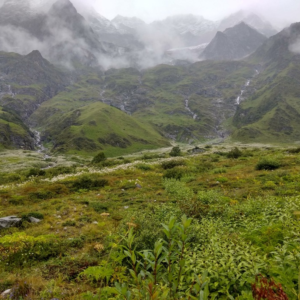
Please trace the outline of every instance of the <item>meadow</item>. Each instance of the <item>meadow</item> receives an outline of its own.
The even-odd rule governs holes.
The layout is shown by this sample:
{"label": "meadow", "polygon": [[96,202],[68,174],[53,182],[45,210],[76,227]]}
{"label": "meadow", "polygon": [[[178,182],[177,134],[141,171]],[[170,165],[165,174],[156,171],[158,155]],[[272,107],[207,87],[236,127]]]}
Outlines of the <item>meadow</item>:
{"label": "meadow", "polygon": [[[300,299],[300,148],[283,146],[243,145],[221,145],[202,145],[193,149],[184,148],[181,152],[168,149],[159,152],[147,151],[134,155],[110,158],[100,155],[97,159],[75,156],[46,157],[39,153],[21,150],[0,152],[0,217],[16,216],[22,219],[18,226],[0,230],[0,293],[8,289],[7,299],[88,299],[204,299]],[[31,216],[38,219],[40,223],[30,223]]]}

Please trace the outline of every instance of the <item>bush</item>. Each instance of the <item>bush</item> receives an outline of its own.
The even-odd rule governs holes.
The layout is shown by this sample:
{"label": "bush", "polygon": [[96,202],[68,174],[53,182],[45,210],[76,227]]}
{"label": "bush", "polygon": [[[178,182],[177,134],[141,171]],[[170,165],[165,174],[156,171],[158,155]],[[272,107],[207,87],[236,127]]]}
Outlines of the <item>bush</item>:
{"label": "bush", "polygon": [[300,147],[293,149],[289,149],[288,152],[294,154],[299,154],[300,152]]}
{"label": "bush", "polygon": [[68,226],[72,227],[76,226],[76,222],[72,220],[69,220],[65,221],[63,224],[62,222],[62,226]]}
{"label": "bush", "polygon": [[95,179],[89,178],[91,177],[86,175],[79,178],[74,182],[73,181],[72,187],[73,189],[78,190],[86,189],[88,190],[94,188],[100,188],[105,186],[108,185],[108,181],[105,179]]}
{"label": "bush", "polygon": [[152,169],[150,165],[144,164],[139,164],[135,166],[137,167],[136,168],[140,170],[147,171],[151,170]]}
{"label": "bush", "polygon": [[40,189],[36,191],[33,191],[29,193],[29,199],[34,201],[45,200],[57,197],[59,195],[65,195],[69,193],[69,190],[65,185],[61,184],[53,184],[51,185],[46,185],[44,186]]}
{"label": "bush", "polygon": [[40,220],[44,219],[44,215],[42,213],[34,212],[29,212],[31,213],[23,214],[22,213],[21,219],[22,217],[22,221],[29,221],[29,218],[32,217]]}
{"label": "bush", "polygon": [[35,168],[31,168],[33,169],[30,169],[27,175],[27,177],[38,176],[43,176],[47,173],[45,172],[47,171],[39,169]]}
{"label": "bush", "polygon": [[171,179],[171,178],[179,180],[182,178],[185,172],[183,171],[185,170],[179,167],[178,167],[171,169],[167,170],[163,176],[163,178]]}
{"label": "bush", "polygon": [[236,159],[242,156],[243,154],[241,150],[239,150],[236,146],[235,148],[228,152],[227,155],[228,158]]}
{"label": "bush", "polygon": [[186,165],[186,162],[185,161],[181,159],[182,160],[174,160],[176,159],[168,161],[162,163],[162,168],[166,170],[169,169],[171,169],[177,166],[181,166]]}
{"label": "bush", "polygon": [[93,159],[91,163],[93,164],[97,164],[105,161],[106,159],[106,157],[104,153],[102,152],[101,152],[97,154]]}
{"label": "bush", "polygon": [[281,165],[279,162],[273,159],[269,159],[268,158],[260,160],[256,166],[256,170],[274,170],[278,169]]}
{"label": "bush", "polygon": [[168,154],[173,157],[177,157],[182,155],[181,150],[178,146],[174,146],[176,147],[173,147],[170,153]]}
{"label": "bush", "polygon": [[96,212],[100,213],[108,211],[108,207],[110,207],[106,204],[97,202],[92,202],[91,204],[90,202],[90,207],[92,207]]}

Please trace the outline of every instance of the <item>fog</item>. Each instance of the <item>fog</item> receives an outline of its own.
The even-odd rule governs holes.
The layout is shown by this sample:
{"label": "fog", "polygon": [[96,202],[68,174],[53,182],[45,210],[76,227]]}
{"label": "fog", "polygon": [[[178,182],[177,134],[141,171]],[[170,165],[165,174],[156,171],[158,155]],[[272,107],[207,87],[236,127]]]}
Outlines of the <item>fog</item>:
{"label": "fog", "polygon": [[184,14],[196,14],[215,21],[225,17],[230,14],[242,9],[258,12],[263,15],[272,22],[276,22],[279,27],[299,20],[300,4],[300,0],[213,0],[141,0],[83,0],[73,0],[77,6],[89,5],[93,7],[102,15],[109,19],[113,19],[116,15],[133,16],[139,17],[147,22],[151,22],[159,19],[163,19],[171,15]]}
{"label": "fog", "polygon": [[[93,34],[83,26],[78,29],[78,20],[69,26],[68,22],[58,24],[63,17],[59,16],[59,20],[49,16],[49,10],[56,0],[22,0],[22,5],[26,8],[26,2],[30,3],[30,15],[43,14],[38,23],[45,17],[44,32],[33,32],[31,28],[37,28],[36,24],[30,25],[29,31],[16,24],[3,24],[0,31],[0,50],[17,52],[24,55],[34,50],[39,50],[43,56],[53,62],[67,66],[72,67],[71,59],[79,60],[82,64],[91,66],[99,64],[103,68],[134,66],[140,68],[147,68],[160,63],[167,63],[173,59],[183,59],[187,57],[192,61],[196,61],[199,57],[199,53],[212,38],[218,30],[223,30],[218,27],[219,21],[240,10],[256,13],[271,23],[276,32],[296,21],[300,21],[298,14],[300,10],[300,0],[294,0],[267,0],[141,0],[70,0],[76,8],[86,19],[87,28],[93,28]],[[199,25],[201,30],[186,37],[180,30],[180,21],[176,21],[170,25],[167,21],[157,22],[170,16],[186,14],[194,14],[183,21],[191,22],[191,27]],[[119,28],[117,24],[101,18],[101,16],[111,20],[119,15],[139,18],[147,23],[137,22],[134,28]],[[90,11],[96,11],[100,16],[95,16],[100,25],[98,33],[94,21],[88,20]],[[20,8],[18,0],[0,0],[0,6],[7,1]],[[203,20],[197,16],[203,16],[206,20],[206,32],[201,32],[203,24],[197,24]],[[291,51],[299,52],[299,42],[291,46]],[[103,35],[106,24],[110,24],[110,29]],[[57,0],[63,3],[69,0]],[[16,15],[13,22],[18,18]]]}

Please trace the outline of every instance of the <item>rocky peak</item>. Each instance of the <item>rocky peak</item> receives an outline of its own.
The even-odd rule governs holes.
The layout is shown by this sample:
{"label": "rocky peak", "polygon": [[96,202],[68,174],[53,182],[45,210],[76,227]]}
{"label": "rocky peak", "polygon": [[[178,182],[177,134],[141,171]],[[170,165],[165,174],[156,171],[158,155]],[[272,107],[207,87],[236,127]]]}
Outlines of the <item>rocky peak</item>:
{"label": "rocky peak", "polygon": [[242,22],[237,25],[231,28],[226,29],[224,32],[218,32],[210,44],[206,47],[201,56],[201,58],[205,59],[220,60],[235,60],[243,58],[249,55],[255,51],[258,47],[262,45],[266,39],[266,37],[248,25],[244,22]]}
{"label": "rocky peak", "polygon": [[52,6],[49,13],[52,14],[56,14],[56,15],[61,17],[70,16],[75,16],[79,15],[76,9],[70,0],[57,0]]}
{"label": "rocky peak", "polygon": [[263,34],[268,37],[273,35],[277,33],[277,32],[270,23],[261,16],[252,12],[248,12],[242,10],[237,12],[222,20],[219,25],[218,28],[219,31],[224,31],[225,29],[230,28],[242,22],[243,22],[257,30],[259,32]]}
{"label": "rocky peak", "polygon": [[41,66],[45,66],[45,64],[49,65],[48,61],[43,58],[41,54],[38,50],[33,50],[33,51],[29,53],[29,54],[25,56],[25,60],[26,59],[32,62],[33,63],[37,64]]}

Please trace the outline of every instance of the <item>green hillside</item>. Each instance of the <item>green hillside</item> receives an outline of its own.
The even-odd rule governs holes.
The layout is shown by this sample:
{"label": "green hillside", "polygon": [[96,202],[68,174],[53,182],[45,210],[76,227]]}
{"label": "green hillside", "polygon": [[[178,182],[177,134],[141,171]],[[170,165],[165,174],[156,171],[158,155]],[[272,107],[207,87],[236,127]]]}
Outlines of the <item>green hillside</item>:
{"label": "green hillside", "polygon": [[52,143],[54,151],[73,153],[94,153],[100,150],[104,150],[104,152],[112,156],[135,152],[145,149],[150,149],[168,146],[169,142],[150,126],[134,119],[130,116],[113,107],[108,106],[100,102],[97,102],[77,109],[65,114],[58,120],[48,125],[45,135],[47,136],[47,141]]}
{"label": "green hillside", "polygon": [[13,148],[34,149],[34,143],[32,134],[27,127],[18,116],[14,113],[7,110],[0,106],[0,148]]}
{"label": "green hillside", "polygon": [[293,41],[293,32],[299,25],[295,24],[290,31],[290,35],[285,31],[273,37],[269,40],[248,59],[251,61],[255,61],[260,63],[262,70],[261,74],[257,76],[253,83],[256,88],[255,93],[240,105],[231,123],[237,128],[232,137],[240,141],[249,142],[257,141],[260,142],[291,142],[300,141],[300,60],[300,55],[296,53],[292,53],[289,47]]}

